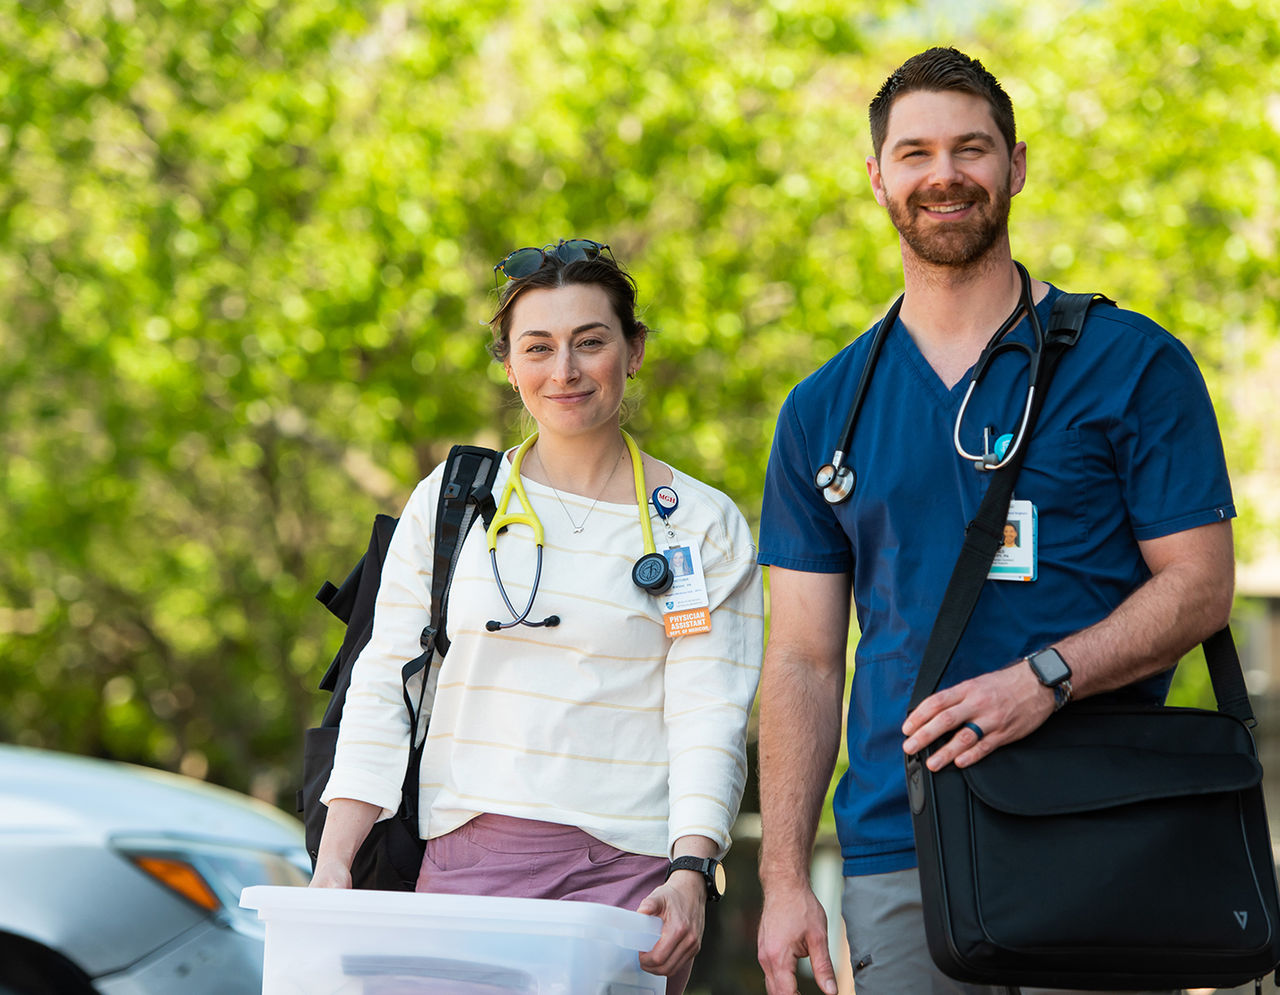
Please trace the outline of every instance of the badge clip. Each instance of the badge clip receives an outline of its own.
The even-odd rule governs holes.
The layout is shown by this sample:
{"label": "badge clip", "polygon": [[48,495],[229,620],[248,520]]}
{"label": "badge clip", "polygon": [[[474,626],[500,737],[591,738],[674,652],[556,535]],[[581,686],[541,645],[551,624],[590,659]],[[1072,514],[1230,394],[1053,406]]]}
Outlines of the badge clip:
{"label": "badge clip", "polygon": [[679,504],[678,496],[672,487],[668,485],[663,485],[654,489],[651,496],[651,502],[665,525],[670,515],[675,511]]}

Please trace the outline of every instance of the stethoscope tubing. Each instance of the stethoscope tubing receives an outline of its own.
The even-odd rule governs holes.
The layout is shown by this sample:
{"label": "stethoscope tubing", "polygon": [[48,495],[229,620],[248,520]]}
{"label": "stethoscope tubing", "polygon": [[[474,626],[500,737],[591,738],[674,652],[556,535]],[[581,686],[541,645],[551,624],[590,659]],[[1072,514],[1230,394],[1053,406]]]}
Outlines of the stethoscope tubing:
{"label": "stethoscope tubing", "polygon": [[[952,442],[958,455],[982,469],[996,470],[1005,466],[1016,454],[1024,443],[1036,391],[1045,341],[1044,331],[1032,299],[1029,273],[1022,264],[1014,261],[1022,285],[1019,300],[1009,315],[989,340],[975,366],[955,420]],[[961,426],[971,398],[992,360],[1003,350],[1016,349],[1027,354],[1029,361],[1027,397],[1015,438],[999,461],[987,453],[975,455],[965,450],[960,439]],[[821,466],[815,474],[814,483],[829,504],[838,504],[848,499],[856,484],[856,474],[846,463],[859,415],[869,389],[871,378],[884,344],[898,317],[905,295],[901,295],[892,305],[873,336],[849,411],[831,461]],[[1034,347],[1003,340],[1018,324],[1025,312],[1033,331]]]}
{"label": "stethoscope tubing", "polygon": [[542,570],[543,552],[542,545],[537,545],[536,550],[536,565],[534,579],[527,604],[522,612],[517,613],[506,591],[499,574],[496,559],[496,550],[489,549],[491,565],[496,583],[501,596],[513,619],[509,622],[487,623],[491,632],[524,624],[538,626],[558,624],[558,616],[551,616],[538,623],[528,623],[527,618],[532,609],[534,600],[540,585],[540,578]]}
{"label": "stethoscope tubing", "polygon": [[[504,603],[513,618],[507,622],[490,621],[485,626],[490,632],[522,625],[537,627],[559,625],[559,616],[552,615],[539,622],[527,621],[539,589],[543,564],[544,530],[524,487],[520,474],[523,459],[538,438],[536,431],[521,443],[513,457],[507,480],[502,491],[495,513],[486,531],[486,538],[494,580]],[[522,612],[517,612],[501,578],[496,555],[497,536],[511,525],[524,525],[532,529],[536,550],[535,572],[527,603]],[[638,513],[646,557],[658,556],[646,500],[642,458],[637,445],[627,431],[621,431],[631,459]],[[510,502],[514,495],[520,503],[522,510],[517,512],[510,511]]]}
{"label": "stethoscope tubing", "polygon": [[845,460],[850,448],[855,427],[869,388],[871,376],[889,332],[897,320],[905,295],[900,295],[883,318],[872,339],[868,354],[855,389],[854,399],[845,421],[838,446],[835,450],[831,462],[820,467],[815,476],[815,484],[829,503],[835,504],[847,499],[856,483],[856,477],[853,470],[845,465]]}
{"label": "stethoscope tubing", "polygon": [[[1009,463],[1021,448],[1030,418],[1038,382],[1045,341],[1044,331],[1032,299],[1029,274],[1020,263],[1015,262],[1020,277],[1021,292],[1018,304],[988,342],[974,369],[956,418],[953,433],[953,445],[960,456],[986,470],[999,470]],[[1004,349],[1015,349],[1028,355],[1028,393],[1015,437],[1001,458],[994,460],[986,453],[975,455],[968,452],[961,443],[960,434],[967,407],[978,385],[994,358]],[[1003,341],[1005,336],[1015,328],[1022,318],[1024,312],[1028,316],[1035,346],[1030,347],[1017,343]]]}

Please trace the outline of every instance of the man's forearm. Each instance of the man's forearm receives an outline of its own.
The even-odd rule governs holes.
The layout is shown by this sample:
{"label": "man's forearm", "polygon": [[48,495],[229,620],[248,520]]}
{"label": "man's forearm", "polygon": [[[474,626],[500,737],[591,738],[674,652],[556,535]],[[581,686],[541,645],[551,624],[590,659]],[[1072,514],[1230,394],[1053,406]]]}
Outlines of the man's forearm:
{"label": "man's forearm", "polygon": [[[1220,522],[1139,544],[1153,575],[1103,620],[1053,643],[1072,670],[1072,696],[1085,697],[1123,687],[1172,667],[1183,653],[1227,624],[1233,591],[1234,563],[1230,523]],[[1053,691],[1043,686],[1025,663],[1018,662],[934,693],[911,712],[903,726],[905,752],[914,754],[939,741],[943,744],[929,756],[928,765],[935,772],[953,761],[962,767],[978,762],[1004,744],[1020,739],[1039,727],[1054,711]],[[980,737],[967,730],[952,735],[968,722],[983,730]]]}
{"label": "man's forearm", "polygon": [[1104,620],[1054,643],[1072,669],[1073,695],[1083,697],[1121,688],[1173,667],[1181,656],[1228,623],[1233,597],[1234,564],[1231,554],[1229,523],[1207,527],[1202,537],[1203,555],[1163,565]]}
{"label": "man's forearm", "polygon": [[838,752],[844,684],[843,661],[837,666],[818,666],[770,647],[762,676],[760,714],[760,780],[762,825],[761,880],[767,885],[772,882],[807,883],[809,862],[817,827]]}

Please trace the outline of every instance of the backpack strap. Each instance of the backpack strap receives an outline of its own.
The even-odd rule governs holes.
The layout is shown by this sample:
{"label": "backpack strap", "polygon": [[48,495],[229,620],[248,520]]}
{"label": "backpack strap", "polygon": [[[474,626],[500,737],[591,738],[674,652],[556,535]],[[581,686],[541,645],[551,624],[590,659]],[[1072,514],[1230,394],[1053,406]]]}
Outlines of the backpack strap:
{"label": "backpack strap", "polygon": [[[402,694],[409,718],[409,759],[401,803],[408,825],[416,825],[418,808],[417,779],[424,745],[422,712],[431,664],[436,655],[447,652],[449,641],[445,632],[448,598],[453,574],[465,537],[478,516],[488,522],[495,510],[491,490],[502,453],[485,448],[459,445],[452,448],[446,461],[436,514],[430,624],[420,634],[421,654],[402,666]],[[410,686],[416,677],[418,681],[416,704]]]}
{"label": "backpack strap", "polygon": [[431,623],[436,648],[442,654],[448,651],[450,643],[447,634],[448,597],[453,574],[463,541],[478,515],[487,525],[496,511],[492,490],[502,453],[487,448],[459,445],[452,448],[446,463],[437,506],[432,580]]}
{"label": "backpack strap", "polygon": [[[499,452],[481,447],[458,445],[452,448],[446,461],[436,510],[430,621],[420,634],[421,654],[402,667],[402,694],[410,716],[411,732],[415,733],[425,692],[427,671],[435,654],[446,654],[450,644],[446,632],[448,598],[453,575],[463,542],[472,524],[479,517],[487,521],[492,517],[494,504],[491,491],[501,456]],[[422,678],[416,707],[410,693],[410,683],[421,672]]]}
{"label": "backpack strap", "polygon": [[[402,691],[412,728],[416,731],[426,683],[426,671],[436,653],[443,655],[450,648],[446,632],[448,599],[453,575],[463,542],[471,526],[478,517],[488,521],[493,515],[492,486],[501,456],[497,451],[480,447],[457,445],[452,448],[446,461],[436,510],[430,621],[420,634],[421,654],[402,667]],[[410,681],[421,672],[422,677],[416,708],[410,693]]]}

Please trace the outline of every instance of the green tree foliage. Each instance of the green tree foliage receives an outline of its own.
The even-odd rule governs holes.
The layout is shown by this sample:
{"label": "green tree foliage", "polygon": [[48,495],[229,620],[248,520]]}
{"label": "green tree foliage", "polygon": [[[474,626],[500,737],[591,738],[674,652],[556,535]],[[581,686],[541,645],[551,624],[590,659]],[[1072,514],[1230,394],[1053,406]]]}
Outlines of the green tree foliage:
{"label": "green tree foliage", "polygon": [[[755,517],[775,411],[790,386],[874,319],[900,287],[896,238],[866,189],[866,104],[882,77],[905,56],[940,37],[978,54],[1009,84],[1032,155],[1029,189],[1015,201],[1015,251],[1036,272],[1073,289],[1096,287],[1160,318],[1195,346],[1217,391],[1240,356],[1268,342],[1276,323],[1277,150],[1280,112],[1276,5],[1223,1],[1087,4],[1049,27],[1010,6],[941,33],[915,5],[804,0],[428,2],[87,0],[0,7],[0,431],[4,447],[0,528],[0,737],[182,769],[282,799],[295,782],[298,737],[322,704],[314,688],[340,633],[310,596],[323,578],[339,580],[361,551],[374,510],[396,513],[414,483],[457,441],[514,441],[517,415],[500,370],[484,354],[495,261],[512,247],[578,235],[606,240],[635,273],[654,328],[632,427],[646,449],[726,489]],[[1226,420],[1247,459],[1256,431],[1225,406]]]}

